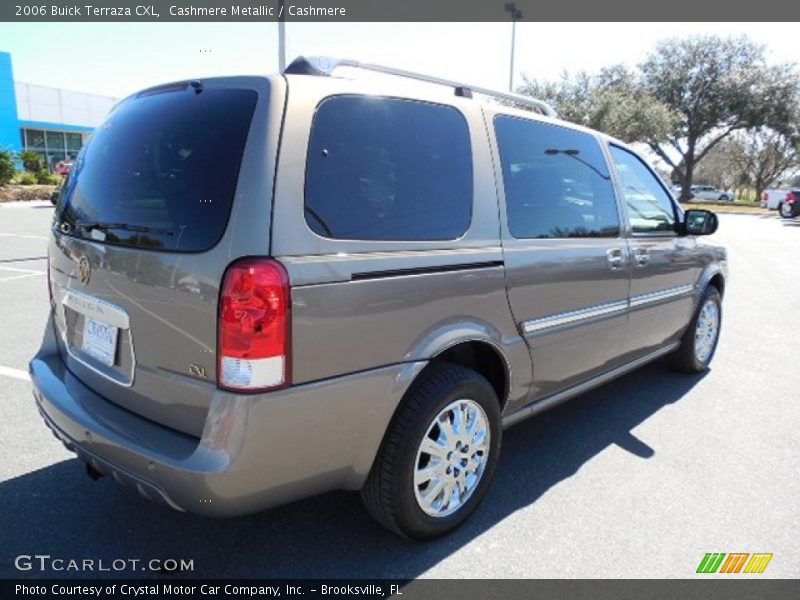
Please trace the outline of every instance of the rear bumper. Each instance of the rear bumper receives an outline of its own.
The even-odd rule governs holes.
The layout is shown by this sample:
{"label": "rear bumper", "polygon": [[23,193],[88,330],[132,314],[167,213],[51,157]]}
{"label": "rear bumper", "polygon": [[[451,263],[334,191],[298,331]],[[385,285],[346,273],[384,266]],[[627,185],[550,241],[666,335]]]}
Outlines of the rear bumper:
{"label": "rear bumper", "polygon": [[93,392],[67,370],[57,350],[50,322],[40,352],[30,362],[35,401],[47,425],[66,446],[94,468],[136,488],[144,496],[180,510],[213,516],[229,516],[244,514],[335,489],[358,489],[363,485],[392,414],[414,376],[426,365],[422,362],[400,364],[260,395],[239,395],[218,391],[214,396],[201,439],[195,438],[145,419],[118,406]]}

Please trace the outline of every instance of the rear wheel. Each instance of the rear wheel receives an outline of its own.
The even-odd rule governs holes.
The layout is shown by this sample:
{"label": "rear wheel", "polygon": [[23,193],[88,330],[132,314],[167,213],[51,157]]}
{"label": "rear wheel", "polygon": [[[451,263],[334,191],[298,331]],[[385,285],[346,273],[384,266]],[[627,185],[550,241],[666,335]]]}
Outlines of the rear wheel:
{"label": "rear wheel", "polygon": [[707,370],[714,355],[720,334],[722,311],[720,294],[716,287],[708,286],[703,295],[694,316],[681,341],[681,346],[672,354],[672,362],[675,367],[682,371],[689,373],[697,373]]}
{"label": "rear wheel", "polygon": [[794,218],[795,214],[794,207],[794,203],[781,202],[778,208],[781,216],[783,218],[789,219]]}
{"label": "rear wheel", "polygon": [[386,434],[362,493],[367,510],[384,526],[402,536],[421,540],[434,538],[450,531],[462,523],[480,503],[492,479],[499,455],[502,432],[499,401],[492,387],[484,377],[472,369],[449,363],[432,364],[406,395]]}

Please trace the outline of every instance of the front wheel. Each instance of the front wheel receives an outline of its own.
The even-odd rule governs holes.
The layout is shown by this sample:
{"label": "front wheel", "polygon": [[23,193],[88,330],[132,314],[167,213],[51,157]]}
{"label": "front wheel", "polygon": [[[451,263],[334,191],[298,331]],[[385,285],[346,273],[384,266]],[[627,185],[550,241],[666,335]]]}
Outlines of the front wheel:
{"label": "front wheel", "polygon": [[422,540],[435,538],[448,532],[462,523],[480,503],[490,484],[499,456],[502,432],[499,400],[493,388],[484,377],[472,369],[449,363],[433,363],[407,393],[390,425],[362,492],[364,503],[371,515],[383,525],[401,536]]}
{"label": "front wheel", "polygon": [[719,291],[713,286],[708,286],[705,291],[689,326],[684,334],[679,347],[672,355],[672,362],[675,367],[682,371],[689,373],[697,373],[707,370],[715,352],[720,334],[722,313],[721,298]]}

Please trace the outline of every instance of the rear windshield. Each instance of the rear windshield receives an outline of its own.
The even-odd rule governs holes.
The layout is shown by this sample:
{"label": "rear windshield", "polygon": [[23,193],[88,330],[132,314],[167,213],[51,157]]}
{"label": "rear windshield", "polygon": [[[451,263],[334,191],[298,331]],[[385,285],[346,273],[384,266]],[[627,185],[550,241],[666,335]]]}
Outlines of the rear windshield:
{"label": "rear windshield", "polygon": [[72,235],[110,244],[177,251],[204,251],[215,245],[224,233],[231,208],[244,147],[257,98],[256,91],[241,89],[212,89],[179,85],[144,92],[121,103],[95,131],[73,166],[65,191],[60,218],[60,229]]}

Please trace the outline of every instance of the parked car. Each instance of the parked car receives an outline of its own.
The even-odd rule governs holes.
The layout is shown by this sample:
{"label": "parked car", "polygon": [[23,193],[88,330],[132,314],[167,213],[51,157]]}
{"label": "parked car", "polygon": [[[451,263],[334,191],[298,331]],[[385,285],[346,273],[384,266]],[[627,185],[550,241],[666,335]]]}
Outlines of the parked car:
{"label": "parked car", "polygon": [[761,203],[762,208],[767,208],[771,210],[778,210],[782,217],[787,218],[793,218],[798,209],[796,200],[800,195],[800,190],[784,189],[768,189],[763,192]]}
{"label": "parked car", "polygon": [[734,198],[733,194],[719,190],[713,186],[707,185],[694,185],[690,187],[692,199],[705,200],[734,201]]}
{"label": "parked car", "polygon": [[[498,464],[503,429],[662,356],[689,374],[707,369],[717,347],[727,272],[726,249],[700,239],[717,229],[717,217],[707,210],[682,210],[650,166],[630,146],[603,134],[559,120],[544,102],[429,78],[427,86],[406,86],[406,71],[379,81],[329,76],[334,67],[354,63],[299,58],[281,76],[227,77],[172,83],[135,94],[117,105],[80,154],[51,232],[48,266],[51,312],[41,348],[30,364],[35,400],[47,426],[83,461],[93,479],[109,473],[147,497],[177,509],[219,517],[247,513],[335,489],[361,490],[367,510],[388,529],[411,538],[429,540],[463,523],[483,498]],[[473,100],[473,92],[528,105],[543,114]]]}
{"label": "parked car", "polygon": [[59,174],[57,175],[65,176],[69,173],[71,168],[72,168],[73,162],[72,160],[62,160],[57,163],[53,169],[54,173]]}
{"label": "parked car", "polygon": [[778,211],[782,218],[789,219],[793,219],[800,215],[800,189],[797,190],[789,191],[778,204]]}

